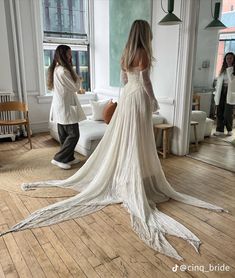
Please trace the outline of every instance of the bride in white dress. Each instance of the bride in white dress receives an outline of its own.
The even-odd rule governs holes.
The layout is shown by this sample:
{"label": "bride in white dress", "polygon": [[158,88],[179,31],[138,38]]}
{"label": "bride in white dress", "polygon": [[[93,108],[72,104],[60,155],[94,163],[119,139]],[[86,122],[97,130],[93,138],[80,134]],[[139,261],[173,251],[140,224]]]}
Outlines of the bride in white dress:
{"label": "bride in white dress", "polygon": [[122,56],[122,79],[125,85],[116,110],[99,145],[82,168],[69,178],[65,180],[55,180],[31,183],[22,185],[23,190],[31,190],[40,187],[49,187],[54,186],[73,189],[79,193],[73,197],[38,210],[3,234],[10,232],[54,224],[59,222],[93,213],[111,204],[120,203],[129,211],[133,229],[145,243],[157,251],[169,256],[181,260],[181,257],[165,238],[166,234],[175,236],[185,239],[198,251],[200,240],[189,230],[181,224],[157,209],[155,204],[166,201],[170,198],[188,204],[223,212],[223,208],[210,204],[187,195],[175,191],[167,181],[163,172],[156,150],[152,121],[152,111],[159,109],[157,101],[154,95],[149,75],[152,59],[151,41],[152,35],[149,24],[143,20],[136,20],[132,25],[128,40]]}

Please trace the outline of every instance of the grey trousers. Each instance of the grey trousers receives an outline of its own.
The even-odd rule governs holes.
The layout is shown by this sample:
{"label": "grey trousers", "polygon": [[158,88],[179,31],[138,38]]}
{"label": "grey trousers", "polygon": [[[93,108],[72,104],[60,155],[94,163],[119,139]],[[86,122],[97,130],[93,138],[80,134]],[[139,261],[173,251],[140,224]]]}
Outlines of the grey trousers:
{"label": "grey trousers", "polygon": [[217,119],[217,124],[216,131],[220,132],[224,132],[224,127],[226,127],[227,131],[232,131],[233,125],[233,105],[228,104],[226,103],[227,93],[227,87],[223,86],[222,88],[219,105],[217,107],[217,111],[216,115]]}
{"label": "grey trousers", "polygon": [[54,159],[55,160],[59,162],[66,163],[70,162],[70,161],[74,160],[74,150],[78,141],[80,136],[78,123],[74,124],[69,124],[67,125],[57,124],[58,132],[61,145],[61,148],[59,152],[55,154]]}

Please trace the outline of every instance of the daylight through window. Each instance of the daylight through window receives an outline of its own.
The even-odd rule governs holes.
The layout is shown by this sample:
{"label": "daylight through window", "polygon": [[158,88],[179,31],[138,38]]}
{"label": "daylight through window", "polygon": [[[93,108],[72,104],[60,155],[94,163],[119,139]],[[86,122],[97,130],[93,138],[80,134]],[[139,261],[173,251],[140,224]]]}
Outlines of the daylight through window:
{"label": "daylight through window", "polygon": [[89,44],[88,21],[88,0],[42,0],[43,22],[43,31],[44,35],[43,39],[44,57],[44,67],[45,75],[47,75],[47,70],[53,59],[55,49],[60,44],[66,44],[70,46],[72,50],[74,70],[83,78],[82,86],[86,91],[90,90],[90,78],[89,55]]}

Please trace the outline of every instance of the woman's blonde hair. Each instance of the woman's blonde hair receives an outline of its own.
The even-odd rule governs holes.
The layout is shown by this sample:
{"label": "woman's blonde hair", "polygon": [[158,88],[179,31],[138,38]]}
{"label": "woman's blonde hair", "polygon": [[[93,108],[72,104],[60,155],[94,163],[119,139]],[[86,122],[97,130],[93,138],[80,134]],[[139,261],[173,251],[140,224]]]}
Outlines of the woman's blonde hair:
{"label": "woman's blonde hair", "polygon": [[151,44],[152,38],[152,32],[150,26],[148,22],[144,20],[135,20],[132,25],[131,28],[128,39],[123,52],[121,60],[121,65],[122,69],[127,70],[129,70],[132,66],[132,64],[136,56],[139,52],[139,50],[144,50],[147,56],[148,60],[149,68],[152,64],[153,59],[152,52],[152,48]]}

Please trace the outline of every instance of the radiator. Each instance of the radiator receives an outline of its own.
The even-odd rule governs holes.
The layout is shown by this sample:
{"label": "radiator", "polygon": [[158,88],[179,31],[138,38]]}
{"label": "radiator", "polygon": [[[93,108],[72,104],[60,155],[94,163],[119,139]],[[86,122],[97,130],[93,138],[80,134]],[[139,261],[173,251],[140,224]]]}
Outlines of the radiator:
{"label": "radiator", "polygon": [[[14,132],[14,127],[12,126],[0,126],[0,138],[5,138],[10,137],[14,142],[16,136]],[[14,93],[10,92],[0,92],[0,103],[4,102],[13,101],[14,99]],[[7,120],[13,120],[15,117],[15,112],[0,112],[0,119]]]}

